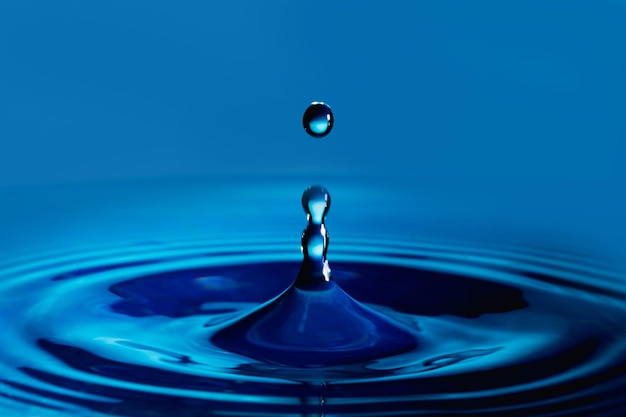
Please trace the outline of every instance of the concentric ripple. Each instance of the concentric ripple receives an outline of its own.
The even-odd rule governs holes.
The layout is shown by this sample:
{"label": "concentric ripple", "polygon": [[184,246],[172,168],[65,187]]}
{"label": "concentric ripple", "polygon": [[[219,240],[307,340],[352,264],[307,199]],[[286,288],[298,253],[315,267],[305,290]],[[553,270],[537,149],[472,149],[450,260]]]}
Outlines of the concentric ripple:
{"label": "concentric ripple", "polygon": [[280,294],[298,274],[300,255],[292,240],[270,239],[151,243],[40,254],[0,265],[0,314],[3,326],[0,341],[6,352],[0,360],[0,414],[5,415],[67,416],[72,415],[170,416],[257,415],[505,415],[509,416],[568,415],[620,415],[626,404],[626,324],[625,289],[617,274],[563,255],[525,250],[357,238],[332,241],[333,278],[350,296],[419,334],[419,345],[408,352],[360,362],[313,367],[292,366],[238,354],[211,344],[211,335],[228,322]]}

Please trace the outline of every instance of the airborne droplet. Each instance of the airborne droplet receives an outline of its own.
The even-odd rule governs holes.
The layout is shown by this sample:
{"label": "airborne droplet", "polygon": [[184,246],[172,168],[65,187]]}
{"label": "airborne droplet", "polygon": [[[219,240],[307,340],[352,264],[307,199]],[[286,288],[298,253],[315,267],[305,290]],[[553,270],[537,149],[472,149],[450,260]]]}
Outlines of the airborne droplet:
{"label": "airborne droplet", "polygon": [[334,119],[331,107],[322,102],[312,102],[306,110],[303,116],[303,126],[308,134],[316,138],[320,138],[326,136],[332,130]]}

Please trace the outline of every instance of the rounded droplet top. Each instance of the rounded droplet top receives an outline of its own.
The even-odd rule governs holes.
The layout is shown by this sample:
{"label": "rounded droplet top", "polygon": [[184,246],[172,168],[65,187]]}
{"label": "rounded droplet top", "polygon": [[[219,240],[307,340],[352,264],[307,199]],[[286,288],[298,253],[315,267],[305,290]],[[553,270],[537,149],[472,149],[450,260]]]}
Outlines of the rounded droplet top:
{"label": "rounded droplet top", "polygon": [[303,126],[306,132],[313,137],[320,138],[326,136],[332,130],[334,119],[330,106],[322,102],[312,102],[306,110],[303,116]]}
{"label": "rounded droplet top", "polygon": [[304,192],[302,196],[302,204],[307,216],[308,220],[313,223],[318,225],[323,223],[326,215],[330,207],[331,199],[329,192],[324,187],[317,185],[313,186],[309,186]]}

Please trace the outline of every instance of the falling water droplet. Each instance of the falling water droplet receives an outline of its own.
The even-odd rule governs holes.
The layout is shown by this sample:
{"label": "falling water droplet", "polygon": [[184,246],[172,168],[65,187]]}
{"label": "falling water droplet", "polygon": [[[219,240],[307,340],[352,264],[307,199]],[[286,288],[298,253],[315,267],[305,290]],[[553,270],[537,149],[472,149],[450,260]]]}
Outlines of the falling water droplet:
{"label": "falling water droplet", "polygon": [[332,129],[334,122],[333,114],[330,106],[322,102],[312,102],[306,110],[303,116],[303,126],[307,133],[312,136],[318,138],[326,136]]}

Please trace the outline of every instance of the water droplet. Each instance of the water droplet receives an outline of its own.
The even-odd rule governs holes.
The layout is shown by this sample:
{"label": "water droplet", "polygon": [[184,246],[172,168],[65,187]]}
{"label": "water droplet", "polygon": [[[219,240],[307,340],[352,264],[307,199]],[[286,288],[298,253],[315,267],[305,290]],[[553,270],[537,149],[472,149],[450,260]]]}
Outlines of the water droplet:
{"label": "water droplet", "polygon": [[322,224],[331,204],[331,198],[329,193],[324,187],[315,185],[317,186],[311,186],[306,189],[302,196],[302,205],[307,215],[307,220],[311,221],[315,224]]}
{"label": "water droplet", "polygon": [[326,136],[332,130],[334,119],[330,106],[322,102],[312,102],[306,110],[303,116],[303,124],[304,128],[308,134],[314,137],[319,138]]}

